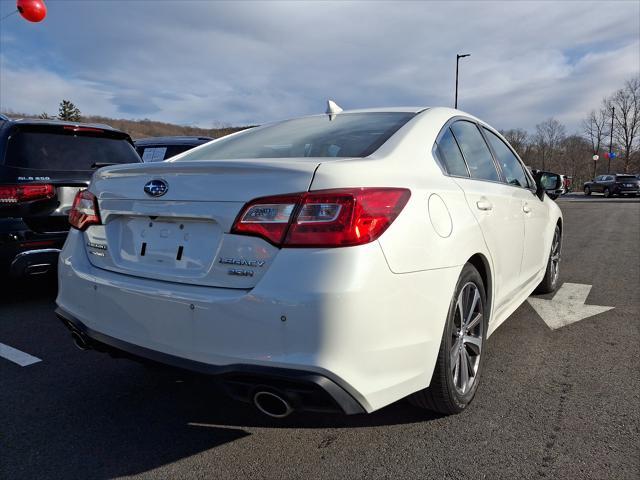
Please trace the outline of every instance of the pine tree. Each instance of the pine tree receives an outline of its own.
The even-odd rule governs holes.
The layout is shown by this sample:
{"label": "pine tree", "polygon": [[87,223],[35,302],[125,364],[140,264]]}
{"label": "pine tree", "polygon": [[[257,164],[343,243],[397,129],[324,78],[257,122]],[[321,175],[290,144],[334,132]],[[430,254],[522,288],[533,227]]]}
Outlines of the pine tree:
{"label": "pine tree", "polygon": [[80,121],[81,112],[71,101],[67,100],[63,100],[60,104],[58,117],[60,120],[73,121]]}

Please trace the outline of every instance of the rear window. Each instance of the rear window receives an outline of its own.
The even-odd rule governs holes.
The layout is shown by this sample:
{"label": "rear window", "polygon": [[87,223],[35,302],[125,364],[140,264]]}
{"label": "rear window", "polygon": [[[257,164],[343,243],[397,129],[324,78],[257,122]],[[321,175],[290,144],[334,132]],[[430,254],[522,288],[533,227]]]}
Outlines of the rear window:
{"label": "rear window", "polygon": [[296,119],[247,130],[233,136],[219,140],[202,149],[186,155],[177,161],[232,159],[288,158],[297,157],[366,157],[376,150],[415,115],[414,113],[396,112],[372,112],[368,113],[345,113],[334,115],[332,119],[327,115]]}
{"label": "rear window", "polygon": [[195,147],[194,145],[174,145],[172,146],[158,146],[136,147],[138,153],[144,162],[156,162],[165,160]]}
{"label": "rear window", "polygon": [[638,178],[636,176],[632,175],[617,175],[616,177],[616,181],[636,181]]}
{"label": "rear window", "polygon": [[83,170],[92,170],[94,164],[107,163],[139,163],[140,159],[132,145],[124,137],[114,138],[112,133],[63,131],[55,132],[40,130],[21,129],[13,133],[9,139],[5,159],[6,166],[24,169],[53,171],[58,170],[70,171]]}

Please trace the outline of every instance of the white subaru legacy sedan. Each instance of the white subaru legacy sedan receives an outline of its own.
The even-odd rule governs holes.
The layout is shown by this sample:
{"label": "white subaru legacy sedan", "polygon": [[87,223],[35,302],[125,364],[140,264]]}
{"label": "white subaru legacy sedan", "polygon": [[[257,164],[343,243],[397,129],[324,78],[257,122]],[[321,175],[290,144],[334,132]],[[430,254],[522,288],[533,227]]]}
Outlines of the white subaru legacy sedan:
{"label": "white subaru legacy sedan", "polygon": [[78,193],[70,217],[72,228],[59,259],[58,316],[71,331],[77,345],[209,374],[220,382],[233,398],[252,403],[268,416],[283,417],[295,410],[357,413],[374,411],[407,396],[417,405],[447,414],[461,412],[473,399],[481,377],[487,337],[534,291],[553,292],[558,282],[562,228],[561,210],[544,192],[557,187],[558,175],[533,176],[501,135],[477,118],[450,108],[391,108],[333,112],[265,125],[212,141],[163,163],[110,166],[96,172],[88,189]]}

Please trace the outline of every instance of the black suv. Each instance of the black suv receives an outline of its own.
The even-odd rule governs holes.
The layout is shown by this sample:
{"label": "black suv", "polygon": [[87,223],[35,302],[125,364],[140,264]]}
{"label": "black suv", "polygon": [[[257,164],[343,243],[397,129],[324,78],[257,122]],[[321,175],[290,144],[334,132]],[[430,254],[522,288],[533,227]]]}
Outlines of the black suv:
{"label": "black suv", "polygon": [[78,190],[86,188],[94,171],[99,167],[113,164],[141,162],[129,135],[105,125],[72,123],[53,120],[13,120],[0,115],[0,285],[9,277],[20,277],[44,274],[55,270],[58,255],[69,230],[67,215]]}
{"label": "black suv", "polygon": [[155,137],[139,139],[134,142],[136,149],[138,153],[145,163],[152,162],[162,161],[198,146],[213,140],[213,138],[207,137],[183,136],[167,136],[163,137]]}
{"label": "black suv", "polygon": [[614,195],[640,195],[640,179],[634,175],[628,174],[609,174],[597,176],[593,181],[584,182],[584,194],[588,196],[592,193],[602,193],[606,198]]}

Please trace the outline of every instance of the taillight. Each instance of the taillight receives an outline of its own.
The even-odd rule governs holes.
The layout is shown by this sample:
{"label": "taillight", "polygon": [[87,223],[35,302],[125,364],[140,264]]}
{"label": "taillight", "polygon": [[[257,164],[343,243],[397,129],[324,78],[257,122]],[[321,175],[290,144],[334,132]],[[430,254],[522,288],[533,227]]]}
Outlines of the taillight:
{"label": "taillight", "polygon": [[336,247],[360,245],[376,240],[389,226],[403,209],[410,197],[409,189],[393,188],[353,188],[320,191],[261,198],[248,203],[244,208],[231,229],[231,233],[261,236],[276,246],[291,247]]}
{"label": "taillight", "polygon": [[72,227],[82,231],[91,225],[101,224],[97,199],[94,194],[85,189],[77,193],[74,200],[73,205],[69,213],[69,222]]}
{"label": "taillight", "polygon": [[275,245],[279,246],[282,242],[287,231],[293,213],[301,197],[301,194],[287,195],[261,198],[253,201],[246,205],[237,219],[232,228],[232,233],[243,234],[257,236],[264,238]]}
{"label": "taillight", "polygon": [[23,185],[0,185],[0,204],[14,204],[38,200],[45,200],[53,198],[55,194],[54,186],[50,184],[25,184]]}

